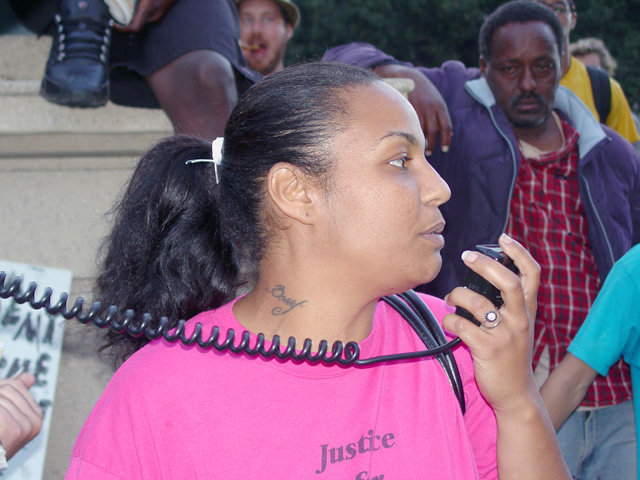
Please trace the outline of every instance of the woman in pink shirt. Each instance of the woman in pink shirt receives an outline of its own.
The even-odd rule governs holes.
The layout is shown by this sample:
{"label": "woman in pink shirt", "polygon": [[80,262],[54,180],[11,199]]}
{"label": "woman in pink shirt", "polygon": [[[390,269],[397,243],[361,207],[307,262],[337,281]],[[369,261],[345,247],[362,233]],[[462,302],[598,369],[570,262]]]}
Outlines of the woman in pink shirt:
{"label": "woman in pink shirt", "polygon": [[[425,139],[415,112],[400,94],[369,71],[337,64],[305,64],[271,75],[240,99],[227,124],[224,139],[210,144],[187,137],[173,137],[162,142],[142,158],[116,211],[115,227],[109,237],[97,295],[104,303],[150,313],[154,319],[167,314],[173,326],[179,318],[194,317],[186,323],[187,335],[200,323],[205,337],[216,326],[224,339],[230,330],[249,332],[252,346],[258,334],[311,340],[315,352],[321,340],[360,343],[360,358],[424,350],[424,345],[401,315],[379,299],[433,279],[440,270],[444,223],[438,207],[449,199],[450,189],[425,160]],[[248,355],[155,340],[141,348],[148,341],[120,335],[110,337],[115,359],[125,359],[83,427],[73,452],[67,479],[303,478],[334,479],[383,479],[568,478],[550,422],[536,388],[530,366],[532,322],[539,275],[538,265],[521,246],[504,235],[499,243],[521,271],[519,277],[486,256],[466,251],[462,261],[500,288],[505,304],[499,308],[469,289],[457,288],[444,300],[422,297],[450,336],[459,336],[465,344],[453,348],[465,393],[466,413],[462,412],[443,368],[433,357],[356,366]],[[502,319],[496,328],[480,328],[452,312],[457,304],[486,321]]]}

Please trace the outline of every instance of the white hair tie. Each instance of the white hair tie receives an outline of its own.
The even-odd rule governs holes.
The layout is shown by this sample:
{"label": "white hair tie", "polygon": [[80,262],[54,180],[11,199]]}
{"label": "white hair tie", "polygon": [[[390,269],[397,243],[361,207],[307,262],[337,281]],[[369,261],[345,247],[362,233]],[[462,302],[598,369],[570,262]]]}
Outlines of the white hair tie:
{"label": "white hair tie", "polygon": [[218,166],[221,165],[222,159],[222,151],[224,143],[224,137],[217,137],[212,143],[212,159],[197,159],[189,160],[184,163],[187,165],[197,163],[214,163],[216,183],[217,184],[219,183],[219,179]]}

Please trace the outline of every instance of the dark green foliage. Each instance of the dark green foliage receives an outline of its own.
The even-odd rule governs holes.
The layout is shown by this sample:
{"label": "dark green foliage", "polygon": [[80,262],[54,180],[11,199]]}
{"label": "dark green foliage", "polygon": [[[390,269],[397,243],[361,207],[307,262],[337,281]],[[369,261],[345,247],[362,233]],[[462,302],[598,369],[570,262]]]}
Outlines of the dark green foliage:
{"label": "dark green foliage", "polygon": [[[288,63],[319,58],[327,48],[356,40],[369,42],[400,59],[426,66],[436,66],[448,59],[458,59],[471,66],[478,64],[478,49],[477,36],[484,17],[504,1],[500,0],[297,0],[302,16],[302,22],[290,45],[287,57]],[[640,79],[637,74],[640,64],[640,0],[576,0],[579,12],[577,28],[573,31],[572,40],[587,36],[597,36],[603,39],[620,65],[616,77],[623,86],[630,102],[640,102]]]}

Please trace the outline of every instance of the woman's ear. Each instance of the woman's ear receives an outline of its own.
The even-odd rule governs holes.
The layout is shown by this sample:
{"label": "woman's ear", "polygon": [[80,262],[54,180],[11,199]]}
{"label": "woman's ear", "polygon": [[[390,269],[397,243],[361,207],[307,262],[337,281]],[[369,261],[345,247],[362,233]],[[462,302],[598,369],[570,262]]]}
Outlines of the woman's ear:
{"label": "woman's ear", "polygon": [[267,177],[267,189],[269,197],[278,210],[287,217],[305,224],[312,224],[317,203],[317,198],[316,194],[318,189],[301,170],[289,163],[281,162],[273,166],[270,170]]}

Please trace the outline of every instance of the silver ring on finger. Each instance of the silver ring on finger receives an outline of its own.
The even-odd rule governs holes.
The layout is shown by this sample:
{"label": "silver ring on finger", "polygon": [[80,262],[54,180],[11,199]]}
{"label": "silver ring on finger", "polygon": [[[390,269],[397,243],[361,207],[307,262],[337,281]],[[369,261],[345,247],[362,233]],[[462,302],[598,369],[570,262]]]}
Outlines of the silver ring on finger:
{"label": "silver ring on finger", "polygon": [[491,310],[486,313],[485,317],[485,321],[483,322],[481,326],[487,329],[492,329],[498,326],[502,320],[502,316],[500,312],[495,310]]}

